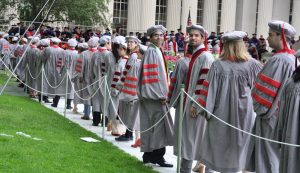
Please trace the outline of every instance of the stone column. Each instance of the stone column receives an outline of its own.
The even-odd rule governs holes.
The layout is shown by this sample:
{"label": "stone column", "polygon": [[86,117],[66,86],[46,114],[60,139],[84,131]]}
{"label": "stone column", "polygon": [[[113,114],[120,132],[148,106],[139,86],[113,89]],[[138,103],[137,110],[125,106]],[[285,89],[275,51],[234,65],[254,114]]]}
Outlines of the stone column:
{"label": "stone column", "polygon": [[250,35],[254,33],[255,33],[256,19],[256,14],[257,2],[256,0],[252,1],[246,0],[238,0],[237,2],[236,21],[236,30],[244,31],[248,33]]}
{"label": "stone column", "polygon": [[168,31],[174,30],[175,32],[180,26],[180,18],[181,4],[181,0],[168,0],[167,5],[167,26]]}
{"label": "stone column", "polygon": [[140,25],[141,19],[140,21],[141,15],[141,0],[129,0],[128,3],[128,13],[127,28],[127,32],[140,32]]}
{"label": "stone column", "polygon": [[218,0],[205,0],[204,3],[203,20],[203,26],[209,33],[214,31],[215,33],[217,30],[217,22],[218,4]]}
{"label": "stone column", "polygon": [[273,0],[273,8],[272,15],[273,13],[272,18],[274,20],[281,20],[287,22],[289,22],[290,6],[290,0]]}
{"label": "stone column", "polygon": [[141,2],[140,10],[141,10],[139,14],[140,16],[140,23],[139,21],[140,27],[140,32],[146,32],[149,27],[155,24],[155,20],[156,6],[156,0],[140,0]]}
{"label": "stone column", "polygon": [[237,0],[223,0],[222,2],[222,6],[221,21],[220,32],[223,32],[235,30],[236,14],[236,12]]}
{"label": "stone column", "polygon": [[[300,0],[294,0],[293,3],[293,7],[292,20],[292,24],[295,28],[297,32],[297,36],[299,36],[300,34],[300,20],[298,18],[300,15],[300,10],[297,9],[300,9]],[[298,40],[298,38],[294,38],[297,40]]]}
{"label": "stone column", "polygon": [[260,0],[258,6],[258,11],[257,28],[257,35],[263,35],[265,39],[266,38],[268,37],[269,28],[268,26],[268,22],[272,20],[272,8],[270,7],[273,7],[273,0]]}
{"label": "stone column", "polygon": [[188,19],[189,9],[190,11],[190,12],[192,24],[196,24],[197,12],[198,4],[198,0],[182,0],[182,10],[181,25],[182,29],[181,27],[183,33],[187,32],[186,31],[186,28]]}

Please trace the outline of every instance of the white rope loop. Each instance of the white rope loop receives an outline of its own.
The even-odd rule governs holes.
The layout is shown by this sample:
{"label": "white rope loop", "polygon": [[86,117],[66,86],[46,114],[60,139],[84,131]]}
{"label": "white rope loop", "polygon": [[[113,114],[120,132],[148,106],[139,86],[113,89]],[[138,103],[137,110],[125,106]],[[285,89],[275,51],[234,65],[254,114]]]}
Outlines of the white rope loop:
{"label": "white rope loop", "polygon": [[243,130],[236,127],[226,122],[215,115],[202,106],[196,101],[187,93],[184,90],[185,95],[187,95],[187,97],[188,97],[202,109],[205,111],[213,117],[222,123],[236,130],[249,135],[256,138],[278,144],[290,146],[295,147],[300,147],[300,145],[293,144],[289,143],[286,143],[274,140],[259,136]]}

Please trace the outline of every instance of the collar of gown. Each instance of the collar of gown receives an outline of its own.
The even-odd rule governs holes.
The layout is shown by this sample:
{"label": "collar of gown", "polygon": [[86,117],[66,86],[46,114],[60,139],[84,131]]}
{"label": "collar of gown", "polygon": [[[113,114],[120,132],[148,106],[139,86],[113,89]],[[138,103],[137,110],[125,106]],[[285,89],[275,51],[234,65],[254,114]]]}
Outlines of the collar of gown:
{"label": "collar of gown", "polygon": [[198,46],[193,52],[193,54],[199,50],[206,47],[204,46],[206,45],[202,44]]}

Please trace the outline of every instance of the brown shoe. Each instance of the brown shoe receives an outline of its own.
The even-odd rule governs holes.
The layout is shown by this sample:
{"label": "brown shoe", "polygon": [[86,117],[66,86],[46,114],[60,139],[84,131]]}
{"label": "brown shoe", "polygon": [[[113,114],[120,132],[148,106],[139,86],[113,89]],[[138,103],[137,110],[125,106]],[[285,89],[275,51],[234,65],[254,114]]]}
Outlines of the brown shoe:
{"label": "brown shoe", "polygon": [[85,116],[82,116],[81,119],[86,120],[90,120],[90,118]]}

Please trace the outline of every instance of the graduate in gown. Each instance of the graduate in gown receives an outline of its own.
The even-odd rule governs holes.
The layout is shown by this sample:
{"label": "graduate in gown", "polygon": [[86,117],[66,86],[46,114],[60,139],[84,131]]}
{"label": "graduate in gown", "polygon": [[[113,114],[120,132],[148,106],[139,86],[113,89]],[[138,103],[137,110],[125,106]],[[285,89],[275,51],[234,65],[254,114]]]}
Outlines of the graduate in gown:
{"label": "graduate in gown", "polygon": [[[125,67],[122,73],[121,82],[116,86],[120,92],[120,103],[119,110],[120,118],[127,128],[125,134],[115,139],[118,141],[130,141],[133,137],[133,130],[139,130],[139,103],[137,93],[137,81],[139,73],[140,65],[140,59],[138,59],[139,46],[138,46],[141,42],[137,37],[133,36],[127,36],[126,39],[128,49],[129,53],[129,58],[126,63]],[[138,140],[140,139],[136,139],[136,141]]]}
{"label": "graduate in gown", "polygon": [[82,63],[81,69],[82,85],[82,87],[86,89],[82,90],[82,101],[84,105],[84,116],[80,119],[89,120],[90,111],[91,105],[91,96],[94,95],[91,84],[92,78],[92,57],[97,51],[97,50],[99,39],[98,37],[93,37],[89,39],[88,43],[89,49],[80,54],[78,62],[80,59]]}
{"label": "graduate in gown", "polygon": [[[246,35],[246,33],[242,31],[234,31],[223,34],[222,39],[223,43],[223,50],[220,57],[220,60],[216,60],[212,65],[207,75],[207,79],[203,81],[202,87],[200,91],[200,95],[196,98],[199,104],[215,115],[219,118],[232,125],[246,131],[251,131],[254,123],[255,115],[252,102],[251,91],[254,85],[253,82],[262,67],[260,63],[251,57],[248,53],[245,45],[243,39]],[[250,136],[236,130],[228,126],[223,124],[205,111],[198,107],[199,113],[205,117],[207,121],[207,125],[203,140],[202,140],[200,152],[201,158],[201,162],[211,169],[222,173],[242,171],[245,166],[246,158]]]}
{"label": "graduate in gown", "polygon": [[162,47],[164,39],[164,35],[166,28],[161,25],[156,25],[148,28],[147,33],[150,37],[151,43],[149,47],[145,53],[144,58],[141,63],[141,68],[138,86],[138,96],[140,100],[140,117],[141,131],[148,129],[158,122],[165,114],[167,114],[164,119],[151,129],[141,134],[141,151],[144,152],[143,157],[143,164],[149,163],[158,164],[162,167],[173,167],[173,165],[165,161],[164,156],[166,150],[166,146],[172,146],[174,143],[174,131],[173,122],[170,113],[168,113],[167,97],[168,93],[168,73],[164,56],[163,57]]}
{"label": "graduate in gown", "polygon": [[[279,99],[281,95],[283,87],[291,76],[295,68],[295,60],[294,51],[290,49],[288,42],[292,37],[296,35],[296,32],[293,26],[285,22],[279,21],[272,21],[268,23],[269,27],[269,36],[268,38],[269,46],[275,50],[276,52],[268,61],[264,66],[255,81],[255,87],[252,91],[254,110],[257,114],[253,131],[254,134],[270,139],[277,139],[276,126],[277,128],[278,117]],[[278,145],[267,141],[251,137],[251,141],[249,147],[249,152],[247,158],[247,163],[246,170],[259,173],[266,172],[279,173],[279,159],[280,153]]]}
{"label": "graduate in gown", "polygon": [[120,91],[117,87],[121,81],[121,75],[124,69],[125,69],[125,65],[128,59],[127,50],[127,45],[125,42],[125,37],[121,36],[118,36],[113,39],[113,52],[115,57],[118,57],[117,62],[115,65],[115,67],[112,78],[110,79],[111,83],[110,93],[111,95],[111,99],[109,103],[109,113],[108,111],[109,118],[112,124],[112,135],[117,136],[118,136],[122,135],[125,131],[125,126],[124,126],[120,123],[118,115],[119,109],[119,99]]}
{"label": "graduate in gown", "polygon": [[[300,145],[299,139],[300,121],[300,65],[296,70],[292,78],[288,80],[287,84],[284,86],[280,100],[279,114],[278,127],[278,133],[279,141],[293,144]],[[280,173],[292,173],[300,171],[300,159],[299,148],[291,146],[281,145],[280,163],[279,170]]]}
{"label": "graduate in gown", "polygon": [[[60,91],[58,91],[58,86],[61,82],[63,76],[60,75],[60,67],[62,62],[62,58],[63,50],[58,45],[61,41],[61,40],[55,37],[51,38],[52,44],[52,46],[45,48],[43,56],[44,68],[45,75],[44,76],[45,81],[44,84],[45,88],[45,92],[49,94],[51,96],[60,95],[64,94]],[[57,107],[57,102],[54,97],[52,107]]]}
{"label": "graduate in gown", "polygon": [[[91,83],[92,82],[93,83],[97,81],[99,81],[93,85],[93,92],[97,92],[93,98],[92,99],[92,107],[93,113],[92,111],[93,117],[93,126],[98,126],[101,121],[101,115],[104,104],[104,93],[101,92],[101,88],[105,88],[104,80],[103,75],[104,77],[104,73],[102,72],[102,68],[103,64],[101,64],[102,59],[106,53],[110,50],[111,50],[111,37],[109,36],[104,36],[100,38],[99,43],[100,47],[98,48],[98,52],[95,53],[92,58],[92,64],[93,68],[92,72],[93,74]],[[107,124],[108,120],[106,120]]]}
{"label": "graduate in gown", "polygon": [[82,91],[83,85],[83,77],[82,73],[83,63],[82,59],[80,57],[81,54],[88,49],[88,44],[86,43],[79,43],[78,46],[78,52],[77,56],[74,57],[70,70],[70,75],[72,83],[71,84],[73,85],[72,90],[74,87],[74,104],[73,113],[74,113],[78,114],[77,109],[77,105],[84,102],[80,99],[83,98],[83,89]]}
{"label": "graduate in gown", "polygon": [[[185,87],[185,91],[190,95],[194,97],[198,96],[200,93],[200,89],[207,75],[209,69],[214,60],[212,54],[208,51],[207,47],[204,43],[206,38],[207,33],[203,27],[199,25],[193,25],[186,28],[189,33],[189,40],[190,44],[193,48],[193,53],[192,58],[189,64],[188,71],[186,75]],[[194,112],[196,111],[196,107],[192,107],[193,103],[190,98],[186,97],[184,103],[184,112],[182,124],[182,139],[181,141],[182,145],[182,149],[181,158],[182,156],[181,165],[181,172],[186,173],[191,171],[192,165],[193,160],[200,160],[200,149],[202,140],[206,125],[206,120],[201,116],[194,116],[189,110],[193,108]],[[174,150],[177,155],[177,145]]]}

